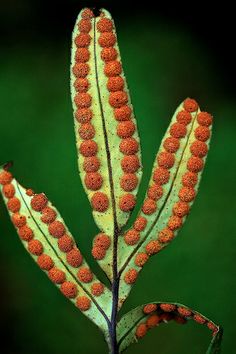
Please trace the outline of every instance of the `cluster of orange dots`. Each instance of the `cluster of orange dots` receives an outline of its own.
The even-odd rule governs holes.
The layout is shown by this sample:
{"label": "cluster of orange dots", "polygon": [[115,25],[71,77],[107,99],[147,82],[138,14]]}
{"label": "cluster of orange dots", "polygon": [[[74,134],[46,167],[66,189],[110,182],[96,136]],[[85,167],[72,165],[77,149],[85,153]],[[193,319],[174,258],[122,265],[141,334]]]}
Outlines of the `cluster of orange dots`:
{"label": "cluster of orange dots", "polygon": [[79,33],[74,40],[76,46],[75,63],[72,70],[75,78],[74,85],[76,93],[74,100],[76,107],[75,117],[79,124],[78,133],[82,141],[79,148],[80,152],[84,158],[83,167],[85,174],[84,183],[89,190],[94,191],[91,201],[93,209],[100,212],[103,212],[107,210],[109,203],[106,194],[97,191],[103,186],[103,178],[99,171],[100,165],[99,157],[97,157],[98,147],[97,143],[93,140],[95,135],[95,129],[92,123],[93,113],[91,109],[92,97],[88,92],[90,84],[89,83],[88,76],[90,68],[88,62],[90,57],[89,46],[91,42],[91,37],[89,33],[92,28],[91,20],[94,16],[92,12],[87,9],[83,11],[81,20],[79,21],[78,26]]}
{"label": "cluster of orange dots", "polygon": [[[191,143],[190,148],[191,156],[187,162],[187,171],[183,174],[182,179],[182,186],[178,194],[179,200],[173,207],[172,214],[168,221],[167,227],[161,231],[158,236],[158,241],[165,244],[169,242],[173,239],[175,231],[179,229],[182,225],[183,219],[188,213],[190,209],[190,204],[194,199],[196,195],[195,187],[198,181],[198,173],[201,172],[204,166],[204,161],[203,159],[206,155],[208,151],[208,147],[206,143],[210,136],[210,131],[209,127],[212,123],[212,117],[209,113],[203,112],[197,113],[197,121],[198,125],[194,132],[195,140]],[[186,111],[191,112],[197,109],[197,104],[194,100],[188,99],[184,103],[184,107]]]}
{"label": "cluster of orange dots", "polygon": [[157,326],[163,322],[168,322],[171,320],[175,320],[179,324],[186,324],[187,320],[191,318],[200,324],[205,324],[212,332],[214,336],[217,332],[218,328],[216,325],[199,314],[194,312],[189,309],[185,307],[177,306],[173,304],[166,304],[148,304],[143,307],[143,313],[147,316],[146,320],[138,324],[136,328],[135,334],[137,338],[141,338],[145,336],[148,331],[149,330]]}
{"label": "cluster of orange dots", "polygon": [[100,233],[95,237],[93,245],[92,252],[93,257],[97,260],[102,260],[106,255],[106,253],[109,248],[111,244],[111,241],[109,236],[104,233]]}
{"label": "cluster of orange dots", "polygon": [[[25,242],[27,242],[27,248],[30,253],[37,257],[37,263],[42,270],[46,271],[51,281],[60,286],[60,290],[66,297],[74,299],[78,293],[77,285],[75,283],[66,280],[66,275],[64,271],[55,266],[53,259],[45,253],[43,245],[39,240],[35,238],[33,230],[28,226],[26,217],[20,213],[21,203],[19,199],[15,195],[15,188],[12,182],[13,177],[11,173],[5,170],[0,173],[0,183],[2,186],[4,196],[7,198],[7,206],[12,215],[11,216],[12,221],[16,228],[21,239]],[[64,225],[61,221],[56,220],[57,214],[55,210],[48,206],[48,199],[43,193],[39,194],[35,194],[26,189],[26,194],[31,197],[30,205],[33,210],[41,214],[41,221],[47,225],[50,235],[57,239],[59,249],[66,254],[66,259],[69,265],[78,269],[78,278],[81,282],[88,283],[92,282],[93,278],[93,275],[87,267],[80,267],[83,261],[82,255],[79,250],[74,244],[72,237],[66,234],[66,230]],[[90,299],[85,296],[77,298],[76,303],[79,308],[84,311],[89,309],[91,304]],[[102,294],[104,290],[102,284],[98,283],[91,284],[91,289],[94,295],[98,296]]]}
{"label": "cluster of orange dots", "polygon": [[125,84],[124,79],[122,76],[122,67],[121,62],[117,59],[118,55],[117,51],[114,46],[117,40],[114,31],[112,20],[102,16],[97,23],[97,29],[100,34],[98,41],[99,44],[102,48],[101,53],[101,57],[105,64],[104,67],[104,72],[107,78],[107,88],[109,92],[109,103],[112,107],[114,111],[114,115],[117,122],[116,133],[121,138],[120,147],[120,151],[124,156],[121,163],[123,174],[120,180],[120,186],[125,193],[120,197],[119,207],[122,211],[127,212],[131,211],[134,207],[136,203],[136,199],[132,193],[136,188],[138,184],[138,179],[136,173],[140,166],[140,162],[138,157],[136,154],[139,149],[139,142],[132,136],[135,132],[136,128],[131,118],[132,111],[129,105],[127,92],[124,89]]}
{"label": "cluster of orange dots", "polygon": [[[173,214],[168,221],[167,227],[161,230],[158,235],[158,239],[150,241],[146,244],[145,252],[138,253],[135,259],[135,265],[141,268],[146,263],[150,256],[160,251],[164,245],[171,241],[174,237],[174,232],[182,226],[182,218],[188,214],[190,208],[189,203],[194,199],[195,195],[194,187],[198,180],[197,173],[201,171],[204,165],[202,158],[207,154],[208,149],[205,141],[209,138],[210,134],[209,126],[212,122],[212,118],[208,113],[202,112],[197,115],[197,121],[199,125],[195,131],[195,136],[196,140],[191,144],[190,150],[192,155],[187,164],[188,171],[184,175],[182,180],[183,186],[179,193],[179,201],[173,206]],[[145,228],[147,224],[147,216],[156,212],[158,200],[163,196],[163,186],[169,181],[170,175],[170,169],[174,166],[175,160],[175,154],[179,148],[180,144],[180,139],[184,138],[187,132],[187,125],[192,121],[192,117],[191,113],[197,111],[198,105],[196,101],[188,98],[184,101],[183,108],[176,116],[176,122],[171,125],[168,137],[163,141],[163,151],[157,155],[157,166],[154,170],[153,174],[152,183],[148,190],[147,195],[142,208],[142,215],[138,216],[134,224],[134,227],[125,234],[124,239],[127,245],[134,246],[140,241],[140,234]],[[127,283],[130,283],[129,270],[124,278]]]}

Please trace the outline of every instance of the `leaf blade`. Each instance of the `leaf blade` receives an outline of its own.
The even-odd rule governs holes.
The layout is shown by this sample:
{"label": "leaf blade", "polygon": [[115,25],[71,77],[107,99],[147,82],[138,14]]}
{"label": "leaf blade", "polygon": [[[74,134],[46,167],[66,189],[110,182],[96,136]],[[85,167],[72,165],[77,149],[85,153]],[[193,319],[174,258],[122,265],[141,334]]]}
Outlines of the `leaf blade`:
{"label": "leaf blade", "polygon": [[[66,297],[101,329],[107,331],[107,325],[111,310],[111,297],[110,290],[103,285],[90,270],[88,265],[78,248],[73,237],[65,225],[64,221],[58,212],[43,193],[37,195],[32,191],[21,186],[15,178],[10,177],[9,183],[0,184],[0,190],[3,195],[3,199],[8,210],[10,216],[24,247],[39,266]],[[96,299],[91,290],[94,284],[100,284],[99,286],[103,288],[103,293]],[[0,180],[3,175],[11,176],[10,172],[0,168]],[[84,275],[91,277],[88,283]]]}
{"label": "leaf blade", "polygon": [[[122,257],[119,261],[119,274],[121,275],[120,306],[123,303],[132,287],[133,282],[126,281],[125,277],[129,276],[129,271],[135,273],[134,282],[139,272],[144,264],[151,255],[155,254],[168,245],[177,234],[179,230],[184,223],[197,193],[209,146],[210,136],[210,124],[206,127],[201,124],[204,117],[210,119],[208,114],[204,112],[200,112],[198,108],[191,114],[184,109],[186,99],[177,109],[163,139],[154,164],[147,194],[143,206],[150,196],[149,191],[153,186],[163,187],[164,192],[157,203],[161,206],[155,209],[150,215],[144,212],[143,207],[142,208],[136,221],[140,218],[146,218],[146,225],[143,230],[139,232],[135,231],[135,224],[131,231],[134,235],[138,233],[140,236],[139,240],[133,245],[127,245],[126,237],[130,230],[127,233],[124,238],[119,240],[119,251]],[[156,183],[155,174],[163,168],[160,164],[160,159],[163,155],[163,152],[168,154],[166,141],[173,138],[174,133],[172,132],[173,126],[177,131],[181,128],[184,132],[184,126],[178,122],[179,117],[185,116],[188,113],[187,117],[191,117],[182,138],[179,139],[179,146],[176,151],[175,155],[171,153],[175,163],[164,169],[169,172],[169,178],[163,183]],[[201,137],[202,129],[205,136]],[[167,165],[171,162],[167,159]],[[200,154],[201,158],[195,155]],[[194,168],[197,171],[193,172]]]}
{"label": "leaf blade", "polygon": [[[99,263],[110,278],[112,278],[112,270],[108,263],[107,259],[113,257],[114,249],[114,239],[127,221],[135,203],[135,198],[141,178],[142,171],[140,166],[141,156],[137,128],[132,109],[128,89],[122,67],[119,49],[117,44],[115,27],[111,15],[106,10],[102,9],[98,17],[92,16],[86,19],[90,28],[89,33],[81,25],[85,19],[83,10],[78,16],[73,34],[71,73],[71,92],[75,121],[75,130],[78,153],[78,162],[81,180],[92,206],[94,219],[101,231],[110,236],[113,242],[107,253],[106,260],[100,259]],[[98,162],[92,176],[88,167],[88,157],[84,156],[87,152],[83,150],[83,146],[88,143],[81,136],[81,130],[85,125],[81,115],[83,104],[83,97],[90,94],[91,102],[88,107],[93,116],[89,122],[95,132],[92,138],[96,145],[96,150],[91,157]],[[83,63],[79,61],[84,61],[89,71],[85,77],[88,82],[88,88],[82,96],[78,91],[83,89],[81,85],[75,85],[83,74],[75,69]],[[129,157],[132,151],[136,164],[136,169],[130,174],[126,173],[122,164],[126,155],[124,149]],[[85,49],[89,52],[89,60],[78,58],[78,52]],[[80,41],[81,35],[90,42],[85,47]],[[91,178],[97,179],[94,187],[91,182]],[[121,177],[124,183],[126,191],[122,190]],[[130,205],[123,205],[127,198]],[[130,132],[127,137],[127,125]],[[123,149],[120,147],[122,142]]]}
{"label": "leaf blade", "polygon": [[167,323],[172,320],[174,320],[178,323],[184,323],[188,320],[192,319],[199,323],[204,325],[213,331],[213,337],[206,353],[207,354],[215,354],[220,353],[221,342],[222,338],[222,328],[198,312],[189,308],[183,304],[167,302],[154,302],[140,306],[139,306],[126,314],[122,317],[118,324],[117,329],[120,352],[122,352],[132,343],[136,342],[144,336],[148,330],[158,326],[162,323]]}

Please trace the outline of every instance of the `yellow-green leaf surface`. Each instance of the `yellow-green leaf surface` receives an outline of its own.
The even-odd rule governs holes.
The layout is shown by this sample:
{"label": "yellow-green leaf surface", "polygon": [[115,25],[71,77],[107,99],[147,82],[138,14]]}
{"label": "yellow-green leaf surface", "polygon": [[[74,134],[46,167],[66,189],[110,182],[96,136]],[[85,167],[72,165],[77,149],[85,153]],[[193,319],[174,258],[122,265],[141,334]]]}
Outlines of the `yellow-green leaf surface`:
{"label": "yellow-green leaf surface", "polygon": [[[206,115],[210,122],[212,117],[206,113],[201,113],[195,101],[188,99],[179,106],[174,115],[163,139],[158,153],[156,157],[148,189],[139,217],[146,220],[146,226],[143,231],[139,231],[139,241],[132,245],[127,244],[126,237],[119,239],[119,270],[121,278],[120,283],[120,303],[122,304],[130,291],[135,274],[139,272],[149,256],[158,252],[164,247],[176,236],[178,231],[183,224],[186,218],[197,193],[209,146],[211,127],[200,125],[202,115]],[[179,145],[178,149],[174,152],[170,153],[166,148],[170,138],[172,139],[175,134],[183,135],[175,140]],[[159,199],[155,201],[150,198],[149,190],[155,185],[162,189],[162,195]],[[192,113],[185,111],[186,101],[195,104],[195,109]],[[168,176],[156,184],[159,181],[157,172],[164,172]],[[182,116],[189,117],[189,123],[184,125],[179,122]],[[168,156],[166,164],[172,167],[163,167],[163,162],[159,157]],[[129,276],[130,271],[133,279],[126,281],[125,277]],[[128,231],[136,233],[135,225]],[[182,210],[183,207],[188,209],[187,213]],[[148,202],[151,205],[149,210],[145,205],[149,206]],[[143,263],[139,260],[143,258]]]}
{"label": "yellow-green leaf surface", "polygon": [[[84,187],[92,206],[94,218],[100,230],[110,236],[112,241],[127,221],[135,203],[135,198],[141,178],[141,158],[138,133],[127,86],[121,63],[120,53],[118,48],[115,27],[111,15],[106,10],[102,9],[97,17],[83,9],[77,18],[73,34],[72,42],[71,85],[71,91],[75,121],[75,130],[78,155],[78,162],[81,179]],[[125,190],[121,185],[121,179],[125,174],[123,166],[125,156],[135,156],[137,167],[132,176],[125,176],[128,180],[125,185]],[[110,278],[112,278],[111,261],[116,246],[112,243],[105,259],[98,261]],[[88,165],[92,159],[100,166]],[[129,177],[135,179],[130,185]],[[129,127],[129,132],[124,128]],[[125,202],[127,198],[129,203]]]}
{"label": "yellow-green leaf surface", "polygon": [[180,324],[184,324],[191,319],[200,324],[205,326],[211,332],[212,338],[206,354],[219,354],[221,345],[222,335],[222,328],[198,312],[178,303],[173,303],[153,302],[153,303],[140,306],[132,310],[123,316],[119,322],[117,327],[117,331],[119,348],[119,352],[123,352],[129,345],[138,341],[150,330],[164,323],[167,323],[172,320]]}
{"label": "yellow-green leaf surface", "polygon": [[[106,331],[111,311],[111,295],[110,290],[103,285],[89,269],[88,265],[82,256],[73,238],[59,213],[47,199],[44,194],[34,194],[31,190],[27,190],[19,184],[14,177],[11,182],[0,186],[1,191],[10,216],[15,226],[23,244],[32,257],[61,291],[65,295],[78,307],[82,310],[84,314],[103,330]],[[92,289],[102,288],[103,290],[101,296],[94,296]],[[0,176],[11,176],[11,174],[3,169],[0,169]],[[14,190],[14,196],[8,194]],[[49,215],[53,214],[57,216],[55,218]],[[72,246],[68,245],[72,242]],[[47,222],[44,221],[47,217]]]}

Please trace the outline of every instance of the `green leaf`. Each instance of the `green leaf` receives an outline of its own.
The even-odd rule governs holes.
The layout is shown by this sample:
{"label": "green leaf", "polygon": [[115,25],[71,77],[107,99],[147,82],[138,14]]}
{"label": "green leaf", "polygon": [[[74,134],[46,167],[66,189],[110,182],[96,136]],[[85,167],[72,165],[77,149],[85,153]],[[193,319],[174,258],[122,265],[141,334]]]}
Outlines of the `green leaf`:
{"label": "green leaf", "polygon": [[[108,322],[111,312],[111,293],[93,274],[78,248],[72,236],[59,213],[43,193],[39,194],[35,194],[32,190],[23,188],[16,179],[9,172],[0,167],[0,190],[12,221],[25,248],[30,254],[35,261],[61,291],[66,296],[89,318],[103,331],[107,331]],[[96,296],[98,291],[103,289],[101,296]]]}
{"label": "green leaf", "polygon": [[[100,230],[111,237],[112,243],[104,259],[97,257],[101,266],[110,278],[113,278],[111,260],[116,250],[116,241],[121,229],[126,223],[135,204],[136,196],[141,178],[141,154],[137,129],[129,94],[121,62],[120,54],[116,38],[116,33],[114,23],[109,12],[103,9],[98,17],[94,17],[87,12],[87,16],[84,10],[78,16],[73,33],[72,44],[71,75],[71,93],[73,106],[77,149],[78,153],[78,163],[81,179],[85,190],[91,203],[94,218]],[[128,162],[133,159],[132,167]],[[132,173],[127,173],[128,168]]]}
{"label": "green leaf", "polygon": [[117,326],[117,333],[119,348],[119,352],[123,352],[129,345],[139,340],[151,329],[160,325],[160,324],[167,323],[172,320],[180,324],[184,324],[191,319],[211,330],[213,338],[207,351],[206,354],[219,354],[223,332],[221,327],[220,327],[203,315],[198,312],[178,303],[162,302],[155,302],[137,307],[126,314],[122,317]]}
{"label": "green leaf", "polygon": [[[155,160],[147,193],[143,205],[133,226],[125,235],[124,237],[119,239],[119,273],[121,278],[120,285],[120,306],[126,298],[138,273],[150,256],[158,252],[169,244],[171,240],[175,238],[179,230],[184,223],[197,193],[209,146],[211,128],[207,126],[202,126],[202,117],[207,117],[207,124],[211,125],[211,116],[205,112],[201,113],[196,102],[190,99],[186,99],[177,109],[174,115],[163,139]],[[146,223],[142,231],[137,231],[139,228],[138,219]],[[129,242],[130,237],[137,237],[137,242]],[[192,113],[188,112],[190,103],[193,105]],[[185,125],[179,122],[185,120]],[[129,272],[131,272],[132,277],[129,277]]]}

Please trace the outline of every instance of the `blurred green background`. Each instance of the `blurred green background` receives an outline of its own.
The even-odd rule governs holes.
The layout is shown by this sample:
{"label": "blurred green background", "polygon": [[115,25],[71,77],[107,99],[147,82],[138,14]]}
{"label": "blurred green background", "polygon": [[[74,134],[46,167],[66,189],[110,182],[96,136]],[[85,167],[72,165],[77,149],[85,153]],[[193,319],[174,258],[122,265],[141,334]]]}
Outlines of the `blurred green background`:
{"label": "blurred green background", "polygon": [[[213,139],[199,194],[189,218],[178,238],[165,250],[147,264],[124,307],[124,312],[140,304],[154,300],[177,301],[193,307],[222,325],[225,330],[222,354],[235,353],[236,284],[235,269],[236,251],[235,228],[235,155],[236,111],[233,63],[230,47],[233,37],[230,18],[231,11],[227,7],[227,24],[223,23],[226,8],[218,8],[215,16],[199,5],[193,11],[183,5],[178,10],[164,3],[155,11],[148,7],[126,7],[122,2],[96,1],[69,1],[60,3],[53,1],[1,1],[0,8],[1,51],[0,65],[0,163],[14,159],[13,171],[21,183],[39,192],[44,191],[60,211],[87,258],[98,274],[102,275],[90,254],[92,238],[98,231],[92,218],[88,201],[82,189],[78,174],[69,88],[70,37],[75,18],[82,7],[94,4],[105,6],[113,13],[116,23],[124,67],[130,88],[142,142],[144,174],[140,191],[139,206],[146,188],[155,154],[172,114],[179,103],[188,96],[196,98],[200,102],[202,110],[213,112],[215,118]],[[105,354],[107,350],[101,334],[48,280],[26,253],[18,239],[1,200],[0,213],[1,327],[3,354],[66,354],[90,353]],[[197,354],[205,353],[211,334],[206,328],[192,323],[182,327],[173,323],[153,330],[137,345],[131,346],[126,353]],[[126,5],[132,5],[131,1],[125,1]]]}

